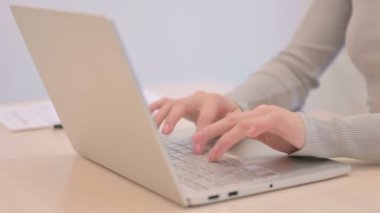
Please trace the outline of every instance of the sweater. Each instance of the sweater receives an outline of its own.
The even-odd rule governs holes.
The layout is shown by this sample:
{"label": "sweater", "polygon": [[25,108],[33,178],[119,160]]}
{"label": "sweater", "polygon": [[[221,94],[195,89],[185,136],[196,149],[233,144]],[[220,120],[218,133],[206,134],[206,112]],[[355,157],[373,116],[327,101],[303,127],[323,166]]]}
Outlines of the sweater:
{"label": "sweater", "polygon": [[301,109],[310,91],[318,86],[318,78],[344,45],[347,49],[350,59],[356,67],[363,75],[366,81],[368,96],[369,113],[345,117],[335,117],[328,120],[323,120],[306,114],[302,114],[306,129],[306,139],[304,147],[291,155],[312,156],[324,158],[341,157],[347,157],[380,162],[380,14],[378,10],[380,6],[380,0],[331,0],[327,1],[315,0],[311,5],[301,24],[286,48],[256,72],[251,75],[245,82],[232,90],[226,96],[234,100],[243,110],[250,110],[261,104],[273,104],[294,111]]}

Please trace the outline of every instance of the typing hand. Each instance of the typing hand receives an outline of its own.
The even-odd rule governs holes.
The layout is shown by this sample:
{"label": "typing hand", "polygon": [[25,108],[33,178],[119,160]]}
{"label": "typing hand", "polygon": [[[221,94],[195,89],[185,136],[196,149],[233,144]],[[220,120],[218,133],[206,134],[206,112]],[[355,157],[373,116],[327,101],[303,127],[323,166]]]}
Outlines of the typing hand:
{"label": "typing hand", "polygon": [[185,118],[195,123],[198,131],[200,131],[211,124],[231,113],[240,111],[240,107],[235,103],[229,99],[221,95],[214,93],[210,93],[199,91],[192,95],[184,98],[177,99],[163,98],[149,105],[149,108],[152,113],[156,112],[154,118],[159,128],[163,123],[162,134],[170,134],[173,130],[177,123],[181,118]]}
{"label": "typing hand", "polygon": [[209,161],[216,161],[229,149],[240,141],[246,138],[252,138],[261,141],[272,148],[287,153],[291,153],[303,147],[305,142],[305,127],[302,119],[299,114],[292,112],[276,106],[261,105],[252,110],[244,112],[238,111],[228,114],[225,118],[221,119],[197,132],[193,137],[195,152],[198,154],[202,153],[206,144],[213,138],[220,137],[209,152]]}

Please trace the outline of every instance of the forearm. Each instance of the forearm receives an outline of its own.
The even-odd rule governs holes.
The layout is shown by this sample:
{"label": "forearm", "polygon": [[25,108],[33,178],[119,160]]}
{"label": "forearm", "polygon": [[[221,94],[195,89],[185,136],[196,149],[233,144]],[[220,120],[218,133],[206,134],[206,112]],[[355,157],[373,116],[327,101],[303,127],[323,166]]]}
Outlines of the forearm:
{"label": "forearm", "polygon": [[298,110],[303,104],[310,90],[318,85],[317,81],[315,80],[307,82],[303,82],[297,77],[284,65],[279,64],[272,61],[268,66],[277,67],[283,66],[279,69],[268,69],[265,71],[260,71],[252,75],[245,83],[240,85],[233,90],[226,94],[226,96],[232,99],[245,110],[250,110],[261,104],[275,105],[280,106],[286,109],[294,111]]}

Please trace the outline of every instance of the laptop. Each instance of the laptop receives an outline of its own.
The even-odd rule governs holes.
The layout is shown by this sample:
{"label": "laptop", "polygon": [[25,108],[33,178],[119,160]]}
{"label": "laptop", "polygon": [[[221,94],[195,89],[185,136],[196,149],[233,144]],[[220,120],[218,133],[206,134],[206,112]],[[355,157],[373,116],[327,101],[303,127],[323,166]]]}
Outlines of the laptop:
{"label": "laptop", "polygon": [[[346,174],[350,171],[351,166],[327,159],[290,157],[272,150],[263,145],[251,141],[248,146],[254,146],[249,152],[256,153],[252,158],[244,158],[234,154],[226,154],[218,163],[208,163],[206,155],[192,155],[191,132],[178,134],[175,139],[160,135],[146,104],[131,64],[111,20],[101,16],[66,12],[21,6],[10,6],[24,40],[66,131],[73,148],[82,156],[112,171],[141,186],[182,206],[194,206],[212,203],[285,188],[332,178]],[[248,149],[243,143],[240,149],[244,151]]]}

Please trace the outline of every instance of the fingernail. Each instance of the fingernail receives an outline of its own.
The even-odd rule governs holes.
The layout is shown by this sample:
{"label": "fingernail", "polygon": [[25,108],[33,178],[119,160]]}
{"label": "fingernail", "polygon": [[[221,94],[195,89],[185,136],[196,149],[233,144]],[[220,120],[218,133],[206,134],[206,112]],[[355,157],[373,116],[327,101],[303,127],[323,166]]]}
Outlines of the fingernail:
{"label": "fingernail", "polygon": [[195,142],[193,144],[193,154],[197,155],[199,152],[199,144]]}
{"label": "fingernail", "polygon": [[170,130],[170,124],[169,123],[165,123],[163,130],[164,135],[165,134],[168,134]]}
{"label": "fingernail", "polygon": [[220,148],[219,144],[215,144],[213,148],[210,150],[209,157],[209,161],[216,161],[217,159],[218,153],[219,155]]}
{"label": "fingernail", "polygon": [[195,146],[195,154],[201,154],[202,152],[202,147],[200,143],[196,143]]}

